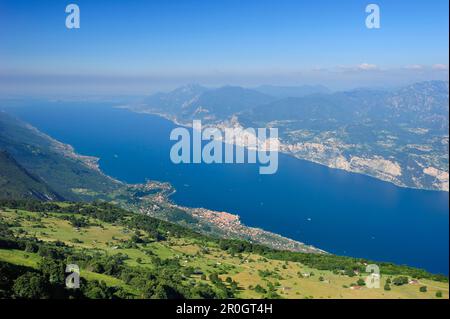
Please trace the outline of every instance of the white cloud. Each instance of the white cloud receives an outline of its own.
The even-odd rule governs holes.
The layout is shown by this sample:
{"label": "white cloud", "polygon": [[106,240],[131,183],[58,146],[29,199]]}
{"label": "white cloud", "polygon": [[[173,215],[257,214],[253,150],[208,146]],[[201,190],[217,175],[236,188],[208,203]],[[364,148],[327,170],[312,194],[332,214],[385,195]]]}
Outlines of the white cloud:
{"label": "white cloud", "polygon": [[448,70],[449,66],[448,68],[448,65],[442,64],[435,64],[431,67],[435,70]]}
{"label": "white cloud", "polygon": [[357,66],[359,67],[356,67],[360,70],[365,70],[363,71],[372,70],[376,70],[378,68],[377,65],[373,64],[365,63],[363,63]]}
{"label": "white cloud", "polygon": [[406,69],[413,70],[422,70],[424,67],[422,65],[416,64],[412,64],[414,65],[409,65],[405,67]]}

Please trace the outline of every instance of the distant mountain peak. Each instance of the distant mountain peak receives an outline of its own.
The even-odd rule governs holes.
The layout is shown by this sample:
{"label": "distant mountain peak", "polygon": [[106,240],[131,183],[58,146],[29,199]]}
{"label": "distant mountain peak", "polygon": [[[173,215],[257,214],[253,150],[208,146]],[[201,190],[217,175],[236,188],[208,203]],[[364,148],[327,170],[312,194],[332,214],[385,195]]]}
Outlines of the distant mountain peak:
{"label": "distant mountain peak", "polygon": [[311,85],[289,86],[262,85],[254,89],[260,92],[267,94],[277,98],[298,97],[302,97],[307,95],[318,94],[326,94],[331,93],[331,90],[326,87],[322,85]]}
{"label": "distant mountain peak", "polygon": [[187,94],[191,93],[196,94],[204,92],[208,90],[207,88],[195,83],[191,83],[177,88],[170,92],[168,93],[183,93]]}

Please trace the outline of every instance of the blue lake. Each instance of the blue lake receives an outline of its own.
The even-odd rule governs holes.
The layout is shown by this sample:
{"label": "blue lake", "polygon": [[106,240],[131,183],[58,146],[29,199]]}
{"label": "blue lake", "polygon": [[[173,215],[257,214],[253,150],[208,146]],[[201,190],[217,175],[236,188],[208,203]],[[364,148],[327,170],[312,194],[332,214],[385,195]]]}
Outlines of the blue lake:
{"label": "blue lake", "polygon": [[449,193],[406,189],[362,175],[332,169],[280,154],[278,172],[273,175],[260,175],[256,164],[206,164],[176,165],[171,162],[169,152],[174,142],[169,140],[170,131],[176,126],[171,122],[156,116],[139,114],[97,103],[45,103],[33,102],[24,107],[18,106],[7,110],[61,141],[73,145],[78,153],[100,157],[100,168],[107,174],[130,183],[142,182],[148,179],[167,181],[173,184],[177,190],[172,200],[184,206],[202,207],[239,214],[244,224],[262,228],[306,243],[336,254],[369,258],[373,260],[388,261],[424,268],[433,272],[449,274]]}

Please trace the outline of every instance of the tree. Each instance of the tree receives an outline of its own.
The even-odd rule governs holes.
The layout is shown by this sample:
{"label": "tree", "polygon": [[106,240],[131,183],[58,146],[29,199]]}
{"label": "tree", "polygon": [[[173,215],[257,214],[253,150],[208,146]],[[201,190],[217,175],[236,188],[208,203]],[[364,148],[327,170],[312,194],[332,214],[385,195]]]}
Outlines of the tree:
{"label": "tree", "polygon": [[83,290],[84,295],[88,298],[93,299],[110,299],[112,298],[115,291],[115,289],[110,287],[107,287],[105,283],[103,281],[99,282],[96,280],[92,280],[94,281],[88,281]]}
{"label": "tree", "polygon": [[32,272],[28,272],[23,275],[17,278],[14,283],[13,288],[13,296],[17,298],[36,299],[46,299],[50,297],[48,289],[48,285],[45,279],[42,275]]}
{"label": "tree", "polygon": [[427,292],[427,286],[421,286],[419,289],[419,291],[424,293]]}
{"label": "tree", "polygon": [[217,298],[217,296],[214,290],[209,285],[205,284],[201,284],[196,286],[191,290],[191,298],[192,298],[198,299],[196,298],[212,299]]}
{"label": "tree", "polygon": [[275,292],[277,291],[271,291],[269,292],[268,292],[266,296],[265,297],[265,298],[270,299],[281,299],[281,296],[280,295]]}
{"label": "tree", "polygon": [[221,280],[217,273],[211,273],[209,276],[210,281],[214,283],[222,282],[221,281]]}
{"label": "tree", "polygon": [[384,286],[384,290],[386,291],[390,291],[391,289],[390,285],[388,285],[390,284],[386,282],[386,284]]}
{"label": "tree", "polygon": [[258,293],[265,294],[267,292],[263,287],[258,284],[257,284],[254,289],[254,291]]}
{"label": "tree", "polygon": [[150,297],[153,299],[181,299],[185,296],[182,295],[177,291],[173,288],[165,284],[158,284],[155,289],[153,295]]}
{"label": "tree", "polygon": [[65,282],[65,267],[64,263],[58,260],[52,259],[45,257],[39,263],[39,268],[43,275],[45,275],[48,279],[48,281],[52,284],[64,284]]}
{"label": "tree", "polygon": [[135,243],[144,243],[144,240],[140,238],[140,236],[136,234],[133,234],[131,238],[131,241]]}
{"label": "tree", "polygon": [[437,298],[442,298],[442,294],[443,295],[441,291],[437,291],[435,295]]}
{"label": "tree", "polygon": [[364,286],[365,284],[365,283],[364,279],[360,278],[357,280],[357,285],[360,286]]}
{"label": "tree", "polygon": [[230,288],[233,293],[235,293],[238,289],[239,287],[237,282],[233,281],[232,281],[230,285]]}
{"label": "tree", "polygon": [[25,247],[25,251],[27,252],[34,253],[38,251],[38,247],[35,243],[31,242],[27,242]]}

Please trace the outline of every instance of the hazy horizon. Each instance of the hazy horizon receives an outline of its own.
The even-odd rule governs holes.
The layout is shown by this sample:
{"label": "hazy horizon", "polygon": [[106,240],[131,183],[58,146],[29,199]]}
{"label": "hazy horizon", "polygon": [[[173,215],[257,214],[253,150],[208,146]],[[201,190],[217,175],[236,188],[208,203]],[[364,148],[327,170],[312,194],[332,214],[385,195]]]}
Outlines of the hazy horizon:
{"label": "hazy horizon", "polygon": [[448,60],[448,0],[438,0],[428,3],[418,0],[405,3],[379,0],[381,29],[368,29],[365,24],[367,1],[359,0],[340,2],[326,0],[310,2],[302,1],[242,1],[210,2],[193,0],[153,2],[137,0],[125,3],[114,1],[74,1],[80,7],[80,29],[68,29],[65,25],[67,3],[63,1],[41,1],[37,2],[0,0],[0,94],[39,95],[89,95],[93,94],[140,95],[169,90],[187,83],[199,83],[206,86],[236,85],[250,87],[267,84],[280,86],[323,85],[333,90],[345,90],[361,87],[394,87],[427,80],[448,80],[449,73]]}

